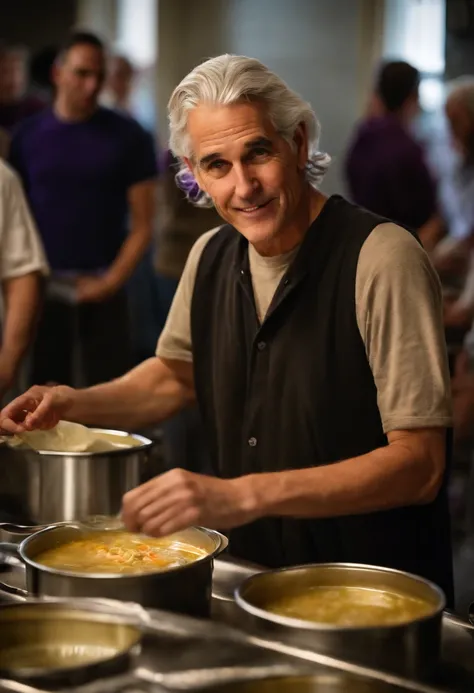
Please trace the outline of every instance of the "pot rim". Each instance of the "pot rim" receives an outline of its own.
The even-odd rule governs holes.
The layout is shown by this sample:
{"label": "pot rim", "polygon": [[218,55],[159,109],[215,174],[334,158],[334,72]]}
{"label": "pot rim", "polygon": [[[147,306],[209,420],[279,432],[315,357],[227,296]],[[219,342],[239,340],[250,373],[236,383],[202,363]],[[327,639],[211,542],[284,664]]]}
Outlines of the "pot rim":
{"label": "pot rim", "polygon": [[70,523],[63,523],[53,524],[32,534],[27,537],[18,545],[17,550],[19,555],[25,564],[40,571],[64,577],[78,578],[85,579],[122,580],[126,581],[138,578],[154,578],[161,577],[188,569],[194,565],[200,563],[212,561],[218,555],[227,548],[227,538],[216,530],[198,526],[193,526],[187,529],[194,529],[202,532],[215,541],[216,545],[212,552],[198,558],[190,563],[165,570],[161,570],[141,572],[125,574],[117,573],[85,573],[59,570],[39,563],[25,554],[28,544],[43,534],[51,533],[58,528],[83,528],[78,524],[72,522]]}
{"label": "pot rim", "polygon": [[[234,597],[237,604],[242,610],[265,621],[269,621],[278,625],[312,631],[345,632],[366,632],[380,629],[387,630],[403,629],[412,625],[431,620],[441,614],[446,606],[446,598],[442,589],[433,582],[420,576],[404,571],[387,567],[347,562],[330,562],[322,563],[304,564],[259,572],[246,578],[234,591]],[[393,624],[383,624],[372,626],[344,625],[320,623],[284,616],[272,613],[247,601],[242,594],[246,586],[268,575],[310,569],[321,569],[319,568],[362,570],[399,575],[428,587],[438,599],[438,606],[434,606],[432,612],[424,616],[412,619],[403,623]]]}
{"label": "pot rim", "polygon": [[141,445],[125,448],[119,448],[96,452],[83,451],[77,452],[66,452],[43,450],[36,451],[36,454],[44,456],[81,458],[88,457],[97,457],[115,455],[113,456],[128,454],[132,451],[137,452],[149,449],[154,443],[154,441],[140,434],[117,429],[112,429],[96,427],[89,427],[91,431],[115,435],[119,437],[123,437],[128,436],[140,441]]}

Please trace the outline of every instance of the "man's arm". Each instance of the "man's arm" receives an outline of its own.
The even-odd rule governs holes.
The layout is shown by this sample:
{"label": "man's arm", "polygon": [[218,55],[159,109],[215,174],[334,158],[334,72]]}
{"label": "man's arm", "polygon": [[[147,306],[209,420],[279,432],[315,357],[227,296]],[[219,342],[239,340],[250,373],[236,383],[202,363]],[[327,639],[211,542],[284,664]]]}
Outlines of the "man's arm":
{"label": "man's arm", "polygon": [[129,190],[128,195],[131,223],[131,228],[115,260],[105,274],[101,278],[91,277],[84,277],[77,280],[78,296],[80,301],[101,301],[114,294],[122,287],[132,274],[151,242],[154,217],[156,193],[156,180],[149,180],[134,184]]}
{"label": "man's arm", "polygon": [[394,431],[388,434],[389,445],[352,459],[345,460],[331,465],[301,470],[250,476],[244,484],[253,511],[265,515],[288,515],[298,517],[329,517],[370,512],[408,505],[424,504],[433,501],[441,486],[445,465],[445,429],[423,429],[419,430]]}
{"label": "man's arm", "polygon": [[0,349],[0,392],[6,390],[11,384],[17,372],[20,362],[26,351],[31,338],[39,302],[40,284],[39,272],[32,272],[23,276],[13,277],[2,281],[2,288],[4,304],[4,313],[2,343]]}
{"label": "man's arm", "polygon": [[106,279],[115,287],[120,288],[131,275],[144,254],[151,241],[155,209],[156,191],[156,181],[152,180],[138,183],[130,188],[128,195],[131,218],[131,229],[116,259],[106,274]]}
{"label": "man's arm", "polygon": [[193,523],[224,530],[243,525],[265,516],[283,516],[311,518],[333,517],[371,512],[409,505],[428,503],[436,497],[442,482],[445,463],[445,429],[421,429],[417,430],[395,431],[388,434],[389,445],[358,457],[315,468],[249,475],[229,480],[203,476],[179,469],[172,470],[127,493],[124,499],[122,516],[126,525],[131,531],[142,531],[159,537],[180,530]]}
{"label": "man's arm", "polygon": [[0,221],[1,229],[0,268],[1,286],[4,304],[4,312],[2,341],[0,349],[0,391],[5,390],[13,379],[30,340],[34,325],[39,299],[41,275],[46,275],[48,271],[43,249],[22,188],[19,178],[8,165],[0,161]]}
{"label": "man's arm", "polygon": [[8,405],[0,414],[0,429],[10,433],[19,433],[29,430],[54,427],[61,418],[81,423],[132,430],[163,421],[193,401],[194,395],[192,364],[184,362],[163,360],[157,356],[144,362],[123,376],[110,382],[77,391],[64,385],[51,388],[35,386]]}

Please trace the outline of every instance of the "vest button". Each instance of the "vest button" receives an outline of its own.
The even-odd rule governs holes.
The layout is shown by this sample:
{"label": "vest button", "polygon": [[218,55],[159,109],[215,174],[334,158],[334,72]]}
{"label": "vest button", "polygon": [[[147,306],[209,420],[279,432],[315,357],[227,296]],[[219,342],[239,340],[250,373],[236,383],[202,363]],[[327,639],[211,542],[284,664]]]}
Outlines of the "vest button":
{"label": "vest button", "polygon": [[266,342],[262,341],[260,341],[259,343],[258,341],[257,347],[259,351],[263,351],[266,347]]}
{"label": "vest button", "polygon": [[255,447],[257,444],[257,439],[254,437],[250,437],[248,441],[248,445],[251,447]]}

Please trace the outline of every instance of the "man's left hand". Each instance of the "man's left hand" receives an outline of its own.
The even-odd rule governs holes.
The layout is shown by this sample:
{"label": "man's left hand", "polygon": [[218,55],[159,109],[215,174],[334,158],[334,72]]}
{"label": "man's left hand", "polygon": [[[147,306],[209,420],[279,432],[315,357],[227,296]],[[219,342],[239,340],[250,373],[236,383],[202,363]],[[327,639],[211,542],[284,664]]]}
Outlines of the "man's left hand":
{"label": "man's left hand", "polygon": [[83,276],[78,278],[76,282],[77,298],[80,303],[90,302],[102,302],[112,297],[116,292],[115,287],[108,281],[106,277]]}
{"label": "man's left hand", "polygon": [[223,479],[197,474],[181,469],[175,469],[158,476],[124,495],[122,510],[122,520],[129,531],[140,532],[153,536],[164,536],[181,530],[193,525],[198,525],[221,530],[228,529],[245,524],[256,519],[255,504],[250,489],[250,476],[233,479]]}

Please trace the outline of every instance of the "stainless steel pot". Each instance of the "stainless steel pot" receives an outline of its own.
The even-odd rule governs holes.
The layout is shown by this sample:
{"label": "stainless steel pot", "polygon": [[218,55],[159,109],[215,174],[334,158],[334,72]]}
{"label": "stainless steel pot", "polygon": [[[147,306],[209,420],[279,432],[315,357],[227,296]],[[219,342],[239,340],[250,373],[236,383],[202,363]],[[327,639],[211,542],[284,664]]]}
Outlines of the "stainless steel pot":
{"label": "stainless steel pot", "polygon": [[91,534],[78,524],[71,523],[54,525],[25,538],[20,545],[0,543],[0,552],[19,556],[26,566],[26,579],[27,591],[0,582],[0,589],[16,596],[91,597],[138,603],[144,607],[167,610],[199,617],[206,617],[210,615],[213,564],[214,558],[228,547],[228,539],[218,532],[204,528],[192,527],[174,535],[177,540],[201,548],[206,552],[206,556],[186,565],[161,572],[137,574],[94,574],[72,573],[47,567],[35,561],[35,557],[44,551],[70,541],[80,539]]}
{"label": "stainless steel pot", "polygon": [[[445,605],[445,595],[436,585],[414,575],[391,569],[357,564],[335,563],[303,566],[259,573],[245,580],[235,591],[236,602],[245,616],[241,623],[250,628],[297,646],[345,660],[411,677],[423,678],[431,674],[436,668],[440,658],[442,613]],[[319,586],[337,586],[370,588],[398,592],[428,601],[433,607],[429,616],[400,625],[369,627],[345,627],[322,624],[289,618],[265,611],[265,606],[271,598],[296,593]]]}
{"label": "stainless steel pot", "polygon": [[95,453],[76,453],[38,452],[25,448],[12,448],[5,444],[0,446],[0,509],[7,517],[7,521],[25,525],[44,524],[63,521],[73,521],[93,515],[113,515],[119,513],[124,493],[139,485],[142,473],[148,459],[152,441],[140,435],[104,429],[92,429],[120,436],[130,435],[142,444],[134,447]]}
{"label": "stainless steel pot", "polygon": [[0,677],[53,688],[65,686],[78,686],[101,677],[120,673],[128,669],[134,655],[138,654],[142,637],[140,629],[114,613],[105,613],[102,605],[96,609],[94,604],[77,606],[56,602],[42,603],[25,603],[0,607]]}

